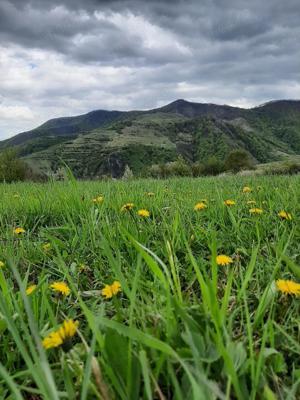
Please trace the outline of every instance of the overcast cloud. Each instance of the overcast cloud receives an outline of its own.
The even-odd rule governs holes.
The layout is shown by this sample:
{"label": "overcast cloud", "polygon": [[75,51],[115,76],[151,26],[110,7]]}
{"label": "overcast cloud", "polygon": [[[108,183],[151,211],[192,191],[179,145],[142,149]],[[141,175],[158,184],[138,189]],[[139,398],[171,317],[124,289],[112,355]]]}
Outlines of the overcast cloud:
{"label": "overcast cloud", "polygon": [[80,114],[96,109],[117,109],[122,110],[155,108],[179,98],[200,102],[209,102],[249,107],[273,99],[300,99],[300,0],[294,0],[181,0],[51,0],[0,0],[0,140],[34,127],[50,118]]}

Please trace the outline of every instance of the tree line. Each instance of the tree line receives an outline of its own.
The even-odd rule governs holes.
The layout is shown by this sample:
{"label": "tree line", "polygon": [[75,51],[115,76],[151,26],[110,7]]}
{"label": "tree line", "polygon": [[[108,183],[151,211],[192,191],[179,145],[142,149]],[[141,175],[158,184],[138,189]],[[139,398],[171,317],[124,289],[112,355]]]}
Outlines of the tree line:
{"label": "tree line", "polygon": [[231,151],[223,161],[215,157],[210,157],[204,162],[189,163],[184,158],[180,157],[175,161],[166,163],[152,165],[147,172],[148,176],[156,178],[165,178],[173,176],[191,176],[195,177],[202,176],[215,176],[227,171],[236,173],[242,170],[250,170],[254,168],[255,164],[252,156],[245,149],[237,149]]}
{"label": "tree line", "polygon": [[[255,163],[253,158],[250,153],[243,149],[236,149],[231,151],[225,159],[221,160],[215,157],[211,157],[204,162],[198,162],[190,163],[180,156],[175,161],[153,165],[141,172],[140,177],[164,178],[186,176],[196,177],[203,176],[215,176],[225,172],[229,172],[236,173],[243,170],[250,170],[255,168]],[[65,179],[58,172],[47,175],[43,175],[33,171],[30,167],[24,160],[19,158],[15,149],[6,149],[0,153],[0,182],[10,183],[20,181],[44,181],[48,180],[50,176],[54,179]],[[300,164],[295,162],[290,163],[284,163],[279,166],[275,166],[265,171],[266,174],[296,174],[300,172]],[[124,179],[134,176],[128,165],[124,173]]]}

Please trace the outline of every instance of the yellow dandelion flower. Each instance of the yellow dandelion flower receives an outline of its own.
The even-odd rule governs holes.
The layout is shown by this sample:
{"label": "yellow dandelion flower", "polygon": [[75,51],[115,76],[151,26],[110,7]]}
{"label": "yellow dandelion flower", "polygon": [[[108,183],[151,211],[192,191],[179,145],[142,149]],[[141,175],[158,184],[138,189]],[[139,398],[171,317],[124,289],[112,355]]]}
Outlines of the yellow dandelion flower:
{"label": "yellow dandelion flower", "polygon": [[230,264],[233,263],[233,259],[230,257],[226,255],[222,254],[221,254],[216,257],[216,263],[219,265],[225,266]]}
{"label": "yellow dandelion flower", "polygon": [[53,291],[58,292],[65,296],[68,296],[70,293],[70,289],[66,283],[64,282],[60,282],[56,281],[58,282],[53,282],[50,286],[50,287]]}
{"label": "yellow dandelion flower", "polygon": [[150,216],[150,212],[148,210],[144,209],[140,209],[140,211],[139,209],[137,213],[140,217],[144,217],[145,218]]}
{"label": "yellow dandelion flower", "polygon": [[58,347],[63,344],[63,340],[57,331],[53,331],[55,332],[51,332],[47,337],[45,337],[42,343],[44,348],[47,349]]}
{"label": "yellow dandelion flower", "polygon": [[256,203],[256,201],[254,200],[249,200],[248,202],[247,200],[247,205],[255,205]]}
{"label": "yellow dandelion flower", "polygon": [[51,248],[51,244],[49,243],[45,243],[42,247],[44,251],[49,251]]}
{"label": "yellow dandelion flower", "polygon": [[26,291],[26,295],[30,296],[28,295],[30,295],[36,290],[37,286],[37,285],[34,284],[32,285],[28,287],[27,287]]}
{"label": "yellow dandelion flower", "polygon": [[261,214],[263,213],[263,209],[259,208],[252,208],[249,210],[250,214]]}
{"label": "yellow dandelion flower", "polygon": [[121,285],[119,281],[114,281],[112,285],[111,285],[113,292],[113,294],[117,294],[121,289]]}
{"label": "yellow dandelion flower", "polygon": [[204,202],[200,202],[198,203],[194,206],[194,210],[197,211],[199,211],[207,208],[207,206]]}
{"label": "yellow dandelion flower", "polygon": [[0,261],[0,269],[5,267],[5,263],[2,261]]}
{"label": "yellow dandelion flower", "polygon": [[131,211],[134,207],[134,203],[128,203],[124,204],[121,208],[122,213],[123,212],[127,211]]}
{"label": "yellow dandelion flower", "polygon": [[243,191],[242,189],[243,193],[250,193],[252,190],[250,187],[247,186],[243,187]]}
{"label": "yellow dandelion flower", "polygon": [[224,204],[228,206],[232,206],[236,204],[235,201],[228,199],[229,200],[225,200],[224,203]]}
{"label": "yellow dandelion flower", "polygon": [[44,339],[42,343],[44,348],[47,349],[58,347],[61,345],[67,350],[70,348],[72,338],[76,333],[79,323],[78,321],[74,321],[72,319],[68,320],[65,320],[58,330],[52,332],[47,336]]}
{"label": "yellow dandelion flower", "polygon": [[103,288],[101,292],[103,296],[107,299],[109,299],[113,297],[114,295],[118,294],[121,290],[121,286],[120,282],[116,281],[115,281],[111,284],[113,285],[108,285],[108,284]]}
{"label": "yellow dandelion flower", "polygon": [[18,227],[14,229],[14,234],[18,235],[21,234],[25,233],[25,229],[22,228],[22,227]]}
{"label": "yellow dandelion flower", "polygon": [[97,196],[97,197],[92,199],[93,203],[96,204],[100,204],[104,201],[104,197],[102,196]]}
{"label": "yellow dandelion flower", "polygon": [[291,280],[277,280],[276,283],[277,289],[281,292],[285,294],[293,294],[299,296],[300,296],[300,284]]}
{"label": "yellow dandelion flower", "polygon": [[292,218],[291,214],[283,210],[281,210],[278,214],[278,216],[282,219],[288,220],[292,220]]}

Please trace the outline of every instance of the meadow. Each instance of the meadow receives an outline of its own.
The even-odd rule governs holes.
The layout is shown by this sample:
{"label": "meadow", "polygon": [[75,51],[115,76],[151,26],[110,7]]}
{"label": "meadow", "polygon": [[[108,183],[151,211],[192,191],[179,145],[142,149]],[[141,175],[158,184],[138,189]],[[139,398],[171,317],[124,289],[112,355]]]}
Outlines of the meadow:
{"label": "meadow", "polygon": [[66,182],[0,184],[0,399],[105,399],[139,400],[164,399],[236,399],[291,400],[300,398],[300,241],[299,218],[300,176],[254,177],[233,177],[93,182],[77,182],[71,177]]}

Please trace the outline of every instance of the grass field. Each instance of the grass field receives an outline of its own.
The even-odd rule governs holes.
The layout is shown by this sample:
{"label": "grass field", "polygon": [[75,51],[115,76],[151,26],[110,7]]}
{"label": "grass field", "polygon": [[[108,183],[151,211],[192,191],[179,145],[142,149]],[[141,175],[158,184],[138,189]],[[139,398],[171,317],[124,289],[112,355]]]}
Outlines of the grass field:
{"label": "grass field", "polygon": [[[300,285],[300,238],[299,221],[300,177],[241,177],[105,182],[60,182],[44,184],[0,185],[0,399],[133,399],[241,399],[300,399]],[[233,200],[235,204],[225,205],[224,200]],[[245,185],[252,191],[243,192]]]}

